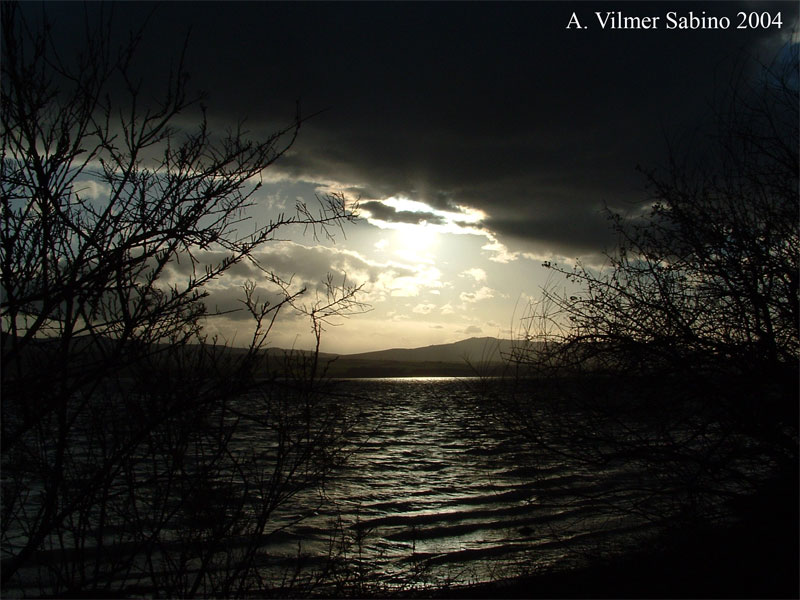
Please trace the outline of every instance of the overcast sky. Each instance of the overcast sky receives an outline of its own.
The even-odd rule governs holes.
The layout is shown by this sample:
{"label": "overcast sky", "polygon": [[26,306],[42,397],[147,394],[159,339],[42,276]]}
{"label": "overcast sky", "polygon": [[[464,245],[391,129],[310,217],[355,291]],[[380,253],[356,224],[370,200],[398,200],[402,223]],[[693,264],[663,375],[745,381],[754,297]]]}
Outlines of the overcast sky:
{"label": "overcast sky", "polygon": [[[528,299],[537,296],[548,275],[542,260],[595,262],[613,241],[603,207],[634,214],[646,204],[645,181],[635,167],[657,168],[666,162],[668,141],[683,151],[695,143],[692,133],[704,128],[732,76],[752,56],[771,61],[797,24],[797,3],[614,2],[592,3],[259,3],[176,2],[159,5],[151,15],[137,65],[154,91],[189,33],[187,64],[193,89],[206,91],[211,123],[220,127],[246,117],[250,130],[266,133],[291,121],[299,98],[304,115],[325,111],[304,123],[297,144],[266,174],[269,182],[260,192],[264,212],[290,207],[297,197],[313,202],[315,193],[342,192],[361,202],[362,219],[333,244],[318,242],[297,232],[264,249],[264,258],[277,272],[313,287],[328,271],[365,285],[363,299],[372,306],[371,312],[345,320],[325,333],[323,350],[348,352],[443,343],[478,335],[508,337]],[[659,16],[656,30],[602,29],[596,12],[620,11],[627,16]],[[223,308],[231,306],[245,278],[257,275],[241,268],[214,284],[210,301]],[[668,30],[668,12],[681,16],[728,17],[730,29]],[[289,317],[277,330],[272,345],[308,347],[307,323]],[[47,5],[62,32],[78,31],[84,15],[82,3]],[[738,11],[782,13],[782,28],[737,30]],[[131,2],[115,5],[115,22],[121,31],[143,21],[155,5]],[[230,339],[245,342],[246,332],[233,333],[246,322],[233,316],[208,324]],[[81,36],[61,35],[65,48]],[[574,12],[582,26],[567,29]]]}

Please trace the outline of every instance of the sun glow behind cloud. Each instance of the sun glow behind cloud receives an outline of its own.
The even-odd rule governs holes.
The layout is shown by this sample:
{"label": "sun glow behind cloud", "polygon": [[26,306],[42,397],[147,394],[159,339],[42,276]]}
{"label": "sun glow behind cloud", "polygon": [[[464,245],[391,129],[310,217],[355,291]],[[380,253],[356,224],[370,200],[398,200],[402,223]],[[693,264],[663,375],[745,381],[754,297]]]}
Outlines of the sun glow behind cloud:
{"label": "sun glow behind cloud", "polygon": [[402,196],[393,196],[381,201],[370,201],[362,204],[361,213],[369,223],[379,228],[394,231],[393,246],[397,254],[407,261],[415,263],[432,263],[435,259],[433,251],[439,243],[441,234],[471,235],[485,238],[486,242],[481,248],[490,254],[489,259],[496,262],[507,263],[519,257],[519,253],[510,252],[483,224],[487,216],[484,211],[463,205],[455,205],[453,210],[444,210],[435,208],[423,202]]}
{"label": "sun glow behind cloud", "polygon": [[439,236],[435,229],[426,223],[419,225],[412,225],[394,231],[392,244],[395,254],[403,260],[411,263],[420,264],[424,263],[432,264],[436,261],[433,252],[439,241]]}
{"label": "sun glow behind cloud", "polygon": [[[370,308],[369,313],[338,320],[326,330],[323,343],[326,351],[343,352],[375,350],[393,346],[417,346],[454,341],[470,335],[497,334],[504,315],[514,314],[514,304],[521,290],[537,285],[527,253],[512,251],[499,241],[484,212],[462,205],[435,205],[397,195],[381,200],[361,201],[360,223],[348,228],[334,241],[309,239],[303,230],[289,231],[286,239],[273,241],[256,254],[259,262],[298,289],[307,288],[307,292],[299,301],[304,305],[314,301],[327,272],[362,287],[358,298]],[[259,293],[271,299],[262,275],[243,264],[210,286],[209,306],[223,311],[241,308],[241,286],[245,278],[259,282]],[[321,185],[307,180],[264,185],[258,195],[264,208],[262,218],[297,199],[307,199],[320,194]],[[311,347],[310,329],[300,316],[286,311],[272,333],[272,344],[281,347]],[[247,340],[245,312],[239,311],[208,321],[209,331],[239,342]],[[519,275],[519,268],[525,268],[524,277]]]}

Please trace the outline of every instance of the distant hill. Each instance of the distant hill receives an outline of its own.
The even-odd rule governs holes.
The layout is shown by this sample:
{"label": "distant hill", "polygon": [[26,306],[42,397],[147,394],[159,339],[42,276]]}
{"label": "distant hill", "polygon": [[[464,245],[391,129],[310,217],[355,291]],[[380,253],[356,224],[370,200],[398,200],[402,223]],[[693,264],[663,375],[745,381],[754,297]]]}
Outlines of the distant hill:
{"label": "distant hill", "polygon": [[509,340],[503,340],[491,337],[475,337],[448,344],[441,344],[409,349],[398,348],[364,353],[344,355],[340,356],[340,360],[391,361],[414,362],[427,362],[464,363],[469,362],[473,364],[496,363],[503,362],[503,354],[507,355],[511,351],[513,342]]}
{"label": "distant hill", "polygon": [[328,375],[335,377],[410,377],[433,376],[498,376],[504,373],[511,355],[518,354],[521,345],[536,346],[536,343],[528,344],[519,341],[505,340],[489,337],[481,337],[468,339],[448,344],[440,344],[408,349],[395,349],[355,354],[341,355],[328,364]]}
{"label": "distant hill", "polygon": [[[403,377],[500,375],[513,349],[519,342],[488,337],[466,339],[452,343],[413,348],[400,348],[353,354],[343,354],[319,353],[319,365],[328,376],[349,378],[372,377]],[[305,361],[313,354],[308,351],[271,348],[265,351],[273,362],[273,366],[280,368],[281,363],[291,357],[291,361]]]}

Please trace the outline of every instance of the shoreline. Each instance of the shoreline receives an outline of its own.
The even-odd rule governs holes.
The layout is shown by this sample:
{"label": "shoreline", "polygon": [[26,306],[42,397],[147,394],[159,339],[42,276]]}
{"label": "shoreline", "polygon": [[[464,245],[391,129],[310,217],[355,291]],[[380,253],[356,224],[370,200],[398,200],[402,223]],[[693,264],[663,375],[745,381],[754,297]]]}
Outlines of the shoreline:
{"label": "shoreline", "polygon": [[[737,522],[724,526],[677,529],[661,538],[662,548],[636,549],[629,554],[618,556],[581,567],[518,577],[419,594],[408,594],[413,597],[470,598],[800,598],[800,542],[798,525],[797,482],[774,482],[772,493],[765,492],[756,497]],[[790,483],[794,489],[785,487]]]}

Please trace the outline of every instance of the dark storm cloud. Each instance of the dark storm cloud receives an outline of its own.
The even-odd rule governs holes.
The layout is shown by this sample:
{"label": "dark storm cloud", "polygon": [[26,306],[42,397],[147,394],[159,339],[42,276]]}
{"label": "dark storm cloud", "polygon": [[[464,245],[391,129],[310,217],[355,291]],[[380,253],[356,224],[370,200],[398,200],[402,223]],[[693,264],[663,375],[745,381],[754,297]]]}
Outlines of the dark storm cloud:
{"label": "dark storm cloud", "polygon": [[525,217],[518,219],[510,218],[490,219],[486,224],[488,229],[495,232],[500,239],[530,240],[531,249],[540,254],[550,251],[568,258],[574,258],[584,254],[588,254],[609,248],[613,240],[612,232],[608,225],[608,220],[598,211],[570,211],[542,218]]}
{"label": "dark storm cloud", "polygon": [[[487,212],[486,225],[514,249],[550,247],[568,255],[600,249],[608,238],[607,223],[598,210],[605,203],[615,207],[646,199],[635,166],[657,167],[665,162],[666,139],[701,126],[710,116],[712,98],[718,97],[743,59],[757,52],[767,61],[797,20],[797,3],[585,3],[251,3],[184,2],[161,5],[150,22],[142,49],[144,64],[163,70],[168,57],[176,55],[187,31],[191,30],[187,65],[194,85],[207,91],[210,117],[223,121],[248,116],[250,128],[268,130],[292,119],[296,98],[301,100],[304,115],[324,111],[304,123],[296,144],[275,168],[308,181],[340,182],[374,208],[386,211],[369,201],[400,194],[441,209],[463,204]],[[738,10],[753,10],[783,12],[783,30],[666,31],[663,16],[667,11],[735,17]],[[628,15],[662,15],[662,28],[655,31],[601,31],[593,12],[619,9]],[[122,24],[133,23],[151,8],[141,2],[116,6]],[[585,30],[565,30],[573,10],[589,28]],[[83,10],[73,5],[57,5],[62,16]],[[415,223],[420,215],[386,215]]]}

